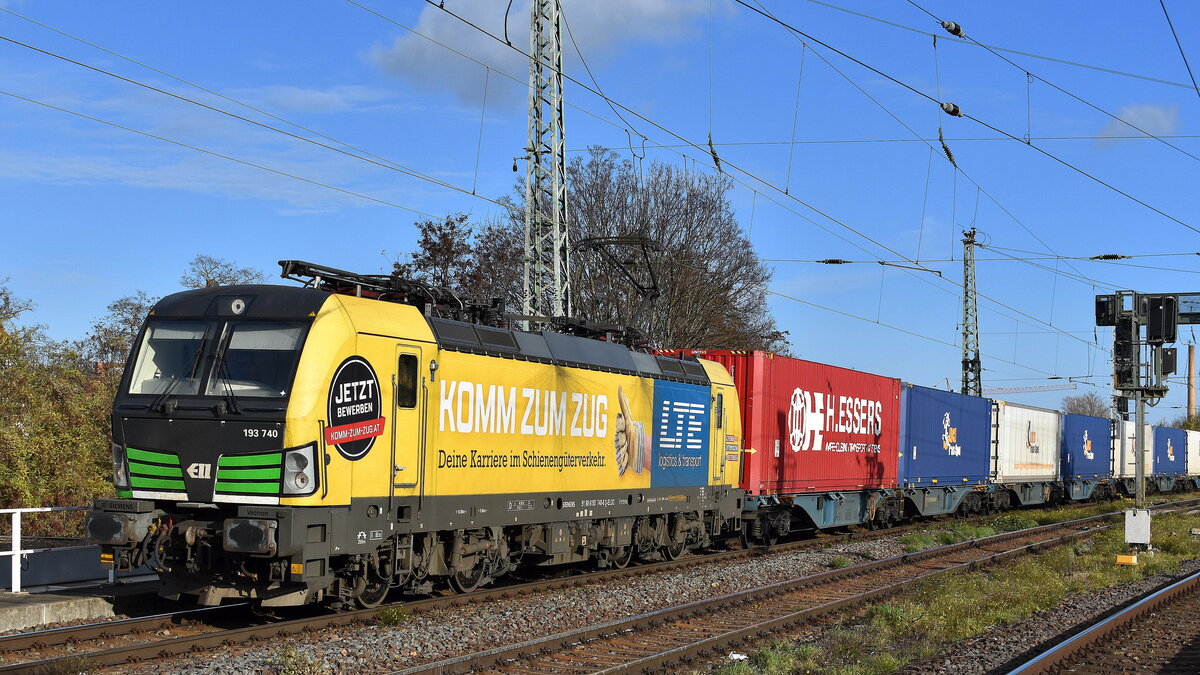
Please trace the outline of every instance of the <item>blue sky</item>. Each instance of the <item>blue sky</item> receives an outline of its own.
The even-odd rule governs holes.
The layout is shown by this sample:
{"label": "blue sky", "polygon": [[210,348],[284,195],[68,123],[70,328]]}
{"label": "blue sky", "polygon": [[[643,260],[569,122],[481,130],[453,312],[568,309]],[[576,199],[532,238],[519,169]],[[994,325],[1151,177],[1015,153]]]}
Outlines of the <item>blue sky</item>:
{"label": "blue sky", "polygon": [[[733,204],[760,257],[773,261],[772,306],[797,355],[940,387],[960,380],[961,230],[974,224],[990,247],[977,252],[980,301],[985,387],[1045,385],[1084,375],[1106,396],[1109,332],[1093,328],[1092,297],[1117,287],[1148,291],[1200,291],[1196,255],[1138,258],[1120,264],[1062,260],[995,261],[1001,257],[1173,254],[1200,251],[1197,191],[1200,102],[1158,2],[1094,1],[974,3],[922,0],[918,4],[981,43],[1127,73],[1134,77],[1007,52],[998,55],[953,38],[917,6],[901,0],[832,3],[897,25],[883,23],[809,0],[761,0],[778,18],[895,78],[1033,145],[1006,139],[974,120],[943,115],[935,104],[730,0],[563,0],[567,23],[598,84],[610,98],[694,144],[712,138],[736,185]],[[201,252],[277,274],[276,259],[299,258],[354,270],[381,271],[414,243],[418,215],[468,211],[480,220],[498,211],[490,201],[513,189],[512,158],[524,152],[527,66],[520,55],[425,2],[291,3],[265,1],[241,4],[4,0],[0,26],[0,45],[0,192],[4,205],[0,272],[14,292],[37,303],[32,318],[57,338],[81,337],[110,300],[142,290],[156,296],[173,292],[188,261]],[[710,156],[675,137],[628,112],[632,135],[600,98],[568,82],[567,145],[573,152],[597,143],[630,155],[646,136],[646,157],[714,171]],[[29,48],[39,49],[332,146],[378,158],[372,163],[242,121]],[[1186,55],[1200,67],[1200,5],[1166,1]],[[446,0],[446,6],[499,36],[504,30],[505,1]],[[829,266],[788,260],[918,260],[937,275],[875,264]],[[515,1],[507,23],[512,44],[527,49],[527,2]],[[1003,397],[1051,407],[1076,390]],[[566,73],[592,86],[578,55],[567,42]],[[1038,152],[1035,146],[1168,215],[1164,216]],[[1151,418],[1178,415],[1179,386]],[[936,141],[940,127],[960,170],[955,172]],[[1164,139],[1115,137],[1141,135],[1103,110]],[[13,98],[13,94],[95,119]]]}

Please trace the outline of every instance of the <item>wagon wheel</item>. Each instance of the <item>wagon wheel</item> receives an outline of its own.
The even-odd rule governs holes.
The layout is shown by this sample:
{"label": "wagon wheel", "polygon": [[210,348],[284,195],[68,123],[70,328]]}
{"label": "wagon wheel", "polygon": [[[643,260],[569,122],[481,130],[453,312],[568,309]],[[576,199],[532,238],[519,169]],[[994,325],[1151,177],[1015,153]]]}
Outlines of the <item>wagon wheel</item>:
{"label": "wagon wheel", "polygon": [[634,547],[631,545],[612,549],[613,557],[609,560],[616,569],[623,569],[627,567],[632,560],[634,552]]}
{"label": "wagon wheel", "polygon": [[372,579],[368,581],[360,580],[359,586],[356,586],[354,595],[355,603],[360,607],[364,609],[370,609],[379,606],[388,595],[389,585],[386,580]]}

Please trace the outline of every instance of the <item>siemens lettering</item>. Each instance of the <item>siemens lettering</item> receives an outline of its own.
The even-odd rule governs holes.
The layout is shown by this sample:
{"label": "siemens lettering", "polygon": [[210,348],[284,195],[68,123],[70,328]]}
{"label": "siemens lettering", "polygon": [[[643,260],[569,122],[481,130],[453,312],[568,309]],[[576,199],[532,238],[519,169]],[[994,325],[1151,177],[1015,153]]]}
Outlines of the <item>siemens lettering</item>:
{"label": "siemens lettering", "polygon": [[565,436],[589,438],[606,438],[608,429],[608,395],[492,385],[442,379],[439,396],[439,430],[463,433],[494,433],[542,436]]}

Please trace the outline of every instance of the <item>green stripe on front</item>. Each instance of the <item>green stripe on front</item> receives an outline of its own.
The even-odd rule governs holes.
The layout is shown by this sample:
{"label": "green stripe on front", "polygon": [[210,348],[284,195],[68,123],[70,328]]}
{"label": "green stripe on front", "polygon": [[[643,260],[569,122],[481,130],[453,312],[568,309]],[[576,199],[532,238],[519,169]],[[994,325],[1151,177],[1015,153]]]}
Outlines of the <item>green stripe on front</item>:
{"label": "green stripe on front", "polygon": [[218,462],[220,467],[261,466],[279,466],[281,462],[282,453],[270,453],[272,454],[224,456],[220,457]]}
{"label": "green stripe on front", "polygon": [[236,483],[222,482],[218,481],[216,484],[216,493],[244,493],[267,494],[279,494],[279,485],[276,483]]}
{"label": "green stripe on front", "polygon": [[168,490],[185,491],[185,486],[182,480],[157,479],[151,478],[145,478],[137,476],[131,476],[131,486],[134,488],[156,488]]}
{"label": "green stripe on front", "polygon": [[130,461],[129,466],[130,474],[136,474],[152,476],[158,476],[178,478],[182,478],[183,474],[181,468],[137,463]]}
{"label": "green stripe on front", "polygon": [[178,466],[179,462],[178,457],[174,455],[149,451],[139,450],[132,448],[127,448],[127,455],[130,460],[138,460]]}
{"label": "green stripe on front", "polygon": [[217,476],[217,480],[226,479],[246,480],[257,479],[264,479],[278,481],[281,474],[281,469],[277,467],[273,468],[241,469],[218,469]]}

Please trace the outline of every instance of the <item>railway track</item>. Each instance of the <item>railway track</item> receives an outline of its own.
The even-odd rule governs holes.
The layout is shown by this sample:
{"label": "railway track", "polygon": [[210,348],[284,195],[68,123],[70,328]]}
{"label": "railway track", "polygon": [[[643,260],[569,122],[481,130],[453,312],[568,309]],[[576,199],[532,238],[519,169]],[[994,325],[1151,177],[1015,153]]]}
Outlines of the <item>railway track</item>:
{"label": "railway track", "polygon": [[445,673],[489,672],[512,673],[600,673],[672,671],[693,659],[702,658],[783,629],[793,628],[840,610],[885,597],[935,575],[961,571],[1030,553],[1097,531],[1102,525],[1100,516],[959,543],[772,584],[715,598],[569,631],[528,642],[428,664],[400,672],[405,675],[428,672]]}
{"label": "railway track", "polygon": [[[52,672],[69,664],[85,662],[91,668],[147,661],[202,650],[343,626],[373,622],[381,608],[334,613],[307,612],[305,616],[284,619],[253,617],[245,606],[233,605],[26,633],[0,637],[0,672]],[[410,614],[501,599],[510,599],[613,580],[744,558],[829,547],[837,544],[899,534],[929,524],[920,523],[888,530],[853,532],[780,544],[767,549],[742,549],[572,576],[516,582],[463,595],[450,595],[393,603],[384,607],[402,607]],[[984,551],[994,558],[1021,553],[1017,551],[993,551],[976,543],[1027,538],[1033,533],[1077,525],[1084,528],[1092,527],[1114,514],[1106,514],[1067,523],[1012,533],[987,540],[978,540],[808,577],[805,585],[818,590],[827,582],[844,576],[854,578],[878,567],[883,574],[900,558],[920,566],[935,551],[957,551],[966,556],[953,564],[967,565],[978,564],[978,559],[965,553],[971,550]],[[1200,499],[1163,506],[1200,503]]]}
{"label": "railway track", "polygon": [[198,650],[341,626],[374,621],[381,608],[402,607],[411,614],[495,600],[521,597],[602,582],[745,558],[833,546],[841,543],[893,535],[915,526],[890,530],[843,533],[785,543],[766,548],[739,549],[615,569],[522,581],[507,577],[503,584],[464,595],[449,595],[392,603],[379,608],[333,613],[312,609],[299,610],[306,616],[283,619],[253,616],[245,604],[198,609],[10,635],[0,637],[0,672],[52,672],[85,659],[88,666],[101,667],[168,657]]}
{"label": "railway track", "polygon": [[1200,614],[1196,609],[1197,594],[1200,590],[1200,572],[1150,594],[1114,615],[1065,640],[1011,672],[1026,675],[1077,673],[1098,675],[1129,672],[1193,674],[1200,671]]}

